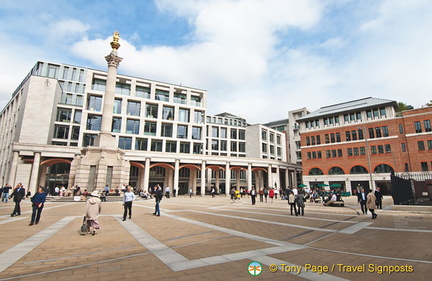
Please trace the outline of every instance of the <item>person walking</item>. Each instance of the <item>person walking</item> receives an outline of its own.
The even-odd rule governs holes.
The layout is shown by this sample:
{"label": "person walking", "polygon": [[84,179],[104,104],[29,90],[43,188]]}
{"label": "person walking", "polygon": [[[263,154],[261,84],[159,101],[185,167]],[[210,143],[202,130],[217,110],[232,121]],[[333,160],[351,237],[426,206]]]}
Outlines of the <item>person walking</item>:
{"label": "person walking", "polygon": [[94,190],[88,197],[86,204],[85,214],[86,220],[89,231],[92,235],[96,235],[96,229],[99,229],[100,227],[98,220],[99,217],[101,213],[101,200],[99,199],[99,195],[97,190]]}
{"label": "person walking", "polygon": [[123,202],[124,210],[123,217],[123,221],[127,220],[126,219],[127,214],[129,211],[129,219],[131,219],[132,211],[132,203],[135,199],[135,194],[131,191],[131,187],[127,185],[126,190],[124,193]]}
{"label": "person walking", "polygon": [[162,200],[163,196],[163,194],[160,186],[158,184],[155,191],[155,212],[153,214],[157,216],[160,216],[160,201]]}
{"label": "person walking", "polygon": [[273,199],[275,195],[274,189],[272,187],[269,191],[269,198],[271,199],[271,203],[273,203]]}
{"label": "person walking", "polygon": [[17,184],[17,185],[10,196],[9,199],[13,197],[13,201],[15,202],[15,206],[13,211],[11,214],[12,217],[21,215],[20,203],[24,198],[26,194],[23,185],[20,183]]}
{"label": "person walking", "polygon": [[378,216],[377,215],[374,210],[376,206],[376,198],[374,194],[370,189],[367,197],[366,207],[368,208],[372,215],[372,219],[374,219]]}
{"label": "person walking", "polygon": [[358,203],[360,203],[361,209],[363,214],[366,215],[367,215],[367,208],[366,204],[367,196],[363,187],[361,187],[360,190],[357,195],[358,199]]}
{"label": "person walking", "polygon": [[253,205],[255,205],[256,201],[256,197],[257,193],[255,187],[252,187],[252,191],[251,189],[250,193],[252,204]]}
{"label": "person walking", "polygon": [[292,189],[289,193],[287,200],[289,205],[290,205],[290,211],[292,216],[293,214],[293,209],[295,214],[297,217],[298,215],[296,207],[295,197],[293,192]]}
{"label": "person walking", "polygon": [[374,196],[375,194],[376,200],[376,208],[378,209],[382,209],[382,202],[383,196],[381,190],[380,192],[380,187],[377,187]]}
{"label": "person walking", "polygon": [[215,196],[215,188],[213,187],[212,186],[211,193],[212,198],[216,197]]}
{"label": "person walking", "polygon": [[32,212],[31,221],[29,225],[30,226],[31,226],[38,223],[40,219],[43,207],[46,200],[46,193],[44,192],[44,188],[40,186],[38,189],[37,193],[31,198],[32,206]]}
{"label": "person walking", "polygon": [[298,191],[297,198],[297,200],[298,214],[304,216],[305,200],[305,195],[304,190],[300,188]]}
{"label": "person walking", "polygon": [[167,187],[165,189],[165,194],[166,198],[170,198],[170,189],[171,188]]}
{"label": "person walking", "polygon": [[8,184],[6,184],[3,188],[2,198],[2,202],[3,202],[7,203],[8,201],[10,188],[11,189],[13,188]]}

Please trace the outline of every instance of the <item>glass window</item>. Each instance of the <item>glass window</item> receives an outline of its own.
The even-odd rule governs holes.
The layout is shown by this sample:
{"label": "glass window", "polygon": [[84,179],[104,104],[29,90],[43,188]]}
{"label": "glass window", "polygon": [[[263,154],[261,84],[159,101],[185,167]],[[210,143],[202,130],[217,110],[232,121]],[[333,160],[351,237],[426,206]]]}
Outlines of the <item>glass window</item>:
{"label": "glass window", "polygon": [[201,138],[201,134],[202,128],[200,127],[192,127],[192,139],[200,140]]}
{"label": "glass window", "polygon": [[204,113],[201,111],[194,111],[194,122],[197,124],[202,124],[203,122]]}
{"label": "glass window", "polygon": [[80,127],[76,126],[73,126],[72,128],[71,139],[73,140],[77,140],[79,139]]}
{"label": "glass window", "polygon": [[364,138],[363,134],[363,130],[362,129],[358,129],[358,136],[359,140],[363,140]]}
{"label": "glass window", "polygon": [[239,142],[239,152],[246,152],[245,149],[246,146],[244,142]]}
{"label": "glass window", "polygon": [[428,149],[431,150],[432,150],[432,140],[427,140]]}
{"label": "glass window", "polygon": [[138,120],[131,119],[127,119],[126,129],[126,133],[131,134],[139,134],[140,121]]}
{"label": "glass window", "polygon": [[55,127],[54,138],[63,139],[68,139],[69,137],[69,126],[55,125]]}
{"label": "glass window", "polygon": [[162,141],[160,140],[152,140],[151,143],[151,151],[162,151]]}
{"label": "glass window", "polygon": [[148,139],[146,139],[136,138],[135,145],[135,150],[147,151],[147,149]]}
{"label": "glass window", "polygon": [[356,118],[359,122],[360,121],[362,120],[361,116],[361,112],[356,112]]}
{"label": "glass window", "polygon": [[82,111],[80,110],[75,110],[74,119],[74,123],[79,124],[81,123],[82,113]]}
{"label": "glass window", "polygon": [[391,145],[390,144],[386,144],[385,147],[385,153],[391,153],[392,152],[391,149]]}
{"label": "glass window", "polygon": [[165,120],[174,120],[174,107],[164,106],[163,107],[162,118]]}
{"label": "glass window", "polygon": [[378,109],[380,110],[380,115],[381,117],[385,117],[386,115],[386,110],[387,109],[383,108]]}
{"label": "glass window", "polygon": [[138,86],[136,86],[136,96],[139,97],[150,99],[151,95],[150,88]]}
{"label": "glass window", "polygon": [[374,133],[374,129],[372,128],[368,128],[369,134],[369,138],[375,138]]}
{"label": "glass window", "polygon": [[365,147],[360,147],[360,155],[365,155],[366,154]]}
{"label": "glass window", "polygon": [[427,162],[421,162],[421,167],[422,171],[428,171],[428,166]]}
{"label": "glass window", "polygon": [[376,146],[371,146],[371,154],[377,154],[377,150]]}
{"label": "glass window", "polygon": [[383,126],[382,129],[382,130],[383,137],[388,137],[389,135],[388,127],[387,126]]}
{"label": "glass window", "polygon": [[177,138],[181,138],[186,139],[188,137],[187,134],[187,126],[185,125],[178,125],[177,128]]}
{"label": "glass window", "polygon": [[202,143],[194,143],[193,146],[193,154],[201,154],[203,153],[202,149],[203,147]]}
{"label": "glass window", "polygon": [[171,124],[166,123],[162,123],[161,132],[161,136],[166,137],[172,137],[173,129],[173,125]]}
{"label": "glass window", "polygon": [[96,96],[90,95],[87,100],[87,110],[100,112],[102,108],[102,97],[100,96]]}
{"label": "glass window", "polygon": [[83,145],[84,147],[89,146],[93,146],[94,144],[94,139],[98,136],[95,134],[84,134],[83,141]]}
{"label": "glass window", "polygon": [[352,136],[352,140],[354,141],[357,140],[357,130],[352,130],[351,132]]}
{"label": "glass window", "polygon": [[175,153],[177,148],[177,143],[174,141],[166,141],[166,146],[165,150],[166,152],[170,152]]}
{"label": "glass window", "polygon": [[157,126],[156,122],[145,122],[144,131],[144,135],[150,135],[155,136],[156,134],[156,124]]}
{"label": "glass window", "polygon": [[416,133],[420,133],[422,132],[421,125],[420,121],[415,121],[414,123],[415,131]]}
{"label": "glass window", "polygon": [[370,119],[372,118],[372,111],[367,111],[367,118]]}
{"label": "glass window", "polygon": [[188,109],[184,109],[180,108],[179,111],[179,121],[182,122],[189,122],[189,111]]}
{"label": "glass window", "polygon": [[169,93],[168,91],[160,90],[157,89],[155,93],[155,99],[161,101],[169,101]]}
{"label": "glass window", "polygon": [[237,139],[237,129],[231,128],[230,133],[231,131],[231,139]]}
{"label": "glass window", "polygon": [[354,156],[359,156],[359,149],[360,148],[356,147],[354,149],[353,147],[353,152]]}
{"label": "glass window", "polygon": [[62,78],[66,80],[68,79],[69,73],[69,67],[64,67],[63,71],[63,75]]}
{"label": "glass window", "polygon": [[227,138],[227,128],[220,128],[220,138]]}
{"label": "glass window", "polygon": [[421,151],[425,151],[425,146],[424,141],[418,141],[418,150]]}
{"label": "glass window", "polygon": [[[245,132],[244,130],[240,130],[240,134],[239,139],[241,140],[245,140]],[[277,137],[277,144],[280,145],[281,143],[281,137],[279,134]],[[317,144],[321,144],[320,141],[320,137],[318,134],[317,139]]]}
{"label": "glass window", "polygon": [[48,69],[47,76],[51,78],[57,78],[57,73],[59,69],[59,66],[53,65],[48,65]]}
{"label": "glass window", "polygon": [[75,68],[73,68],[72,71],[71,80],[73,80],[74,82],[75,78],[77,69]]}
{"label": "glass window", "polygon": [[375,129],[376,135],[377,138],[381,138],[382,136],[381,132],[381,128],[380,127],[376,127]]}
{"label": "glass window", "polygon": [[403,125],[401,124],[397,125],[399,126],[399,133],[402,134],[403,134],[404,130],[403,129]]}
{"label": "glass window", "polygon": [[329,175],[336,174],[345,174],[342,168],[338,167],[333,167],[329,169]]}
{"label": "glass window", "polygon": [[201,97],[197,96],[193,96],[192,94],[191,99],[191,105],[194,106],[201,106]]}
{"label": "glass window", "polygon": [[71,121],[71,117],[72,111],[71,109],[58,108],[57,112],[57,116],[56,121],[65,122],[69,122]]}
{"label": "glass window", "polygon": [[187,98],[186,94],[176,93],[174,95],[174,102],[177,103],[182,104],[186,104],[186,98]]}
{"label": "glass window", "polygon": [[[346,141],[351,141],[351,135],[350,131],[345,131],[346,137]],[[327,138],[328,138],[328,134],[326,134],[326,139],[326,143],[329,143],[329,140]]]}
{"label": "glass window", "polygon": [[425,132],[430,132],[431,130],[431,124],[430,120],[424,120],[424,124]]}
{"label": "glass window", "polygon": [[190,143],[186,142],[180,142],[180,153],[190,153]]}
{"label": "glass window", "polygon": [[266,130],[262,130],[261,134],[262,140],[267,140],[267,131]]}
{"label": "glass window", "polygon": [[117,82],[116,85],[115,92],[116,94],[125,95],[129,96],[130,94],[131,86],[130,84],[120,83]]}
{"label": "glass window", "polygon": [[141,103],[140,102],[128,101],[127,106],[127,114],[130,115],[136,116],[140,116],[141,107]]}
{"label": "glass window", "polygon": [[266,143],[262,143],[262,151],[263,153],[267,153],[267,144]]}
{"label": "glass window", "polygon": [[93,82],[92,86],[92,90],[105,92],[106,88],[106,80],[96,79],[94,79]]}
{"label": "glass window", "polygon": [[83,82],[84,74],[84,70],[82,69],[80,69],[79,76],[78,82],[79,80],[79,82]]}
{"label": "glass window", "polygon": [[378,145],[378,152],[379,154],[383,154],[384,152],[384,146],[382,145]]}
{"label": "glass window", "polygon": [[223,151],[227,151],[227,141],[225,140],[221,140],[220,143],[220,150]]}
{"label": "glass window", "polygon": [[151,118],[157,118],[158,116],[158,105],[152,104],[147,104],[146,107],[146,117]]}
{"label": "glass window", "polygon": [[237,142],[235,141],[231,141],[231,151],[233,152],[237,152]]}
{"label": "glass window", "polygon": [[119,133],[121,132],[121,126],[122,118],[114,117],[113,116],[112,123],[112,132]]}
{"label": "glass window", "polygon": [[114,100],[113,113],[116,114],[121,114],[122,102],[122,100],[120,99],[116,99]]}
{"label": "glass window", "polygon": [[211,141],[211,149],[214,150],[219,150],[219,144],[218,140],[214,139]]}
{"label": "glass window", "polygon": [[131,150],[132,144],[132,138],[130,137],[119,137],[119,139],[118,148],[127,150]]}
{"label": "glass window", "polygon": [[406,152],[406,144],[405,143],[401,143],[401,146],[402,152]]}
{"label": "glass window", "polygon": [[217,127],[212,127],[212,137],[219,137],[219,128]]}
{"label": "glass window", "polygon": [[349,156],[353,156],[353,149],[351,148],[347,148],[347,155]]}
{"label": "glass window", "polygon": [[87,130],[94,130],[99,131],[101,128],[101,123],[102,117],[98,115],[88,115],[86,127]]}
{"label": "glass window", "polygon": [[347,123],[349,122],[349,115],[348,114],[344,114],[344,122]]}

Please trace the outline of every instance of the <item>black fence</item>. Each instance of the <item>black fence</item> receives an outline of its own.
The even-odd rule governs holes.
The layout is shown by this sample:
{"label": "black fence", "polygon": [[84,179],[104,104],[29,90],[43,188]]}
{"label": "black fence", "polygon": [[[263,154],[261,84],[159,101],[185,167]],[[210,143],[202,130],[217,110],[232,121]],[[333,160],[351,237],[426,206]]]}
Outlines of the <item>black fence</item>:
{"label": "black fence", "polygon": [[411,180],[405,179],[392,175],[391,176],[392,194],[393,200],[395,205],[411,205],[415,204],[415,198],[413,189],[411,184]]}

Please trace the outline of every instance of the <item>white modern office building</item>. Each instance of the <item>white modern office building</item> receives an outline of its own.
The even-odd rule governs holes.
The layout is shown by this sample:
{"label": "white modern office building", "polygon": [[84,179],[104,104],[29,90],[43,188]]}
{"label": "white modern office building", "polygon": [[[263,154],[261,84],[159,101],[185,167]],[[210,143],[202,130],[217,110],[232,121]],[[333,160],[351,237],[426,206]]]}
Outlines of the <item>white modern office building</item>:
{"label": "white modern office building", "polygon": [[222,193],[228,188],[281,187],[292,186],[297,180],[297,175],[301,173],[301,166],[287,161],[286,134],[262,125],[250,125],[242,118],[226,113],[211,116],[207,114],[207,94],[205,90],[118,74],[117,69],[121,60],[117,55],[117,48],[107,57],[108,71],[42,61],[37,62],[12,95],[11,99],[0,114],[0,185],[22,182],[33,194],[39,185],[49,187],[78,185],[90,190],[108,185],[112,187],[128,184],[144,189],[158,184],[176,189],[178,194],[185,194],[191,187],[195,194],[204,194],[213,186]]}

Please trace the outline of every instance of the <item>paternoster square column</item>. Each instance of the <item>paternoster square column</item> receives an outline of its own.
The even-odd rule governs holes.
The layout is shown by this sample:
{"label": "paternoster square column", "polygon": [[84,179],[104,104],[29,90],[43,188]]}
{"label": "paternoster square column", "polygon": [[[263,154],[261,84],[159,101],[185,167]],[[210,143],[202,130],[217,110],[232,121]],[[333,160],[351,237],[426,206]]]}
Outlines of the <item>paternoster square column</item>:
{"label": "paternoster square column", "polygon": [[107,80],[105,94],[104,98],[101,125],[101,130],[98,136],[95,140],[95,145],[99,147],[113,148],[117,148],[116,141],[111,132],[113,113],[113,109],[115,97],[116,79],[117,73],[117,69],[119,65],[122,60],[122,58],[117,55],[117,51],[120,46],[119,41],[119,34],[116,30],[113,36],[113,40],[110,44],[112,48],[111,53],[107,56],[105,58],[108,64]]}

